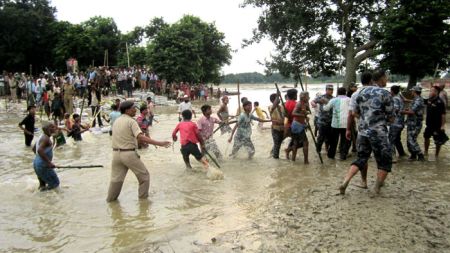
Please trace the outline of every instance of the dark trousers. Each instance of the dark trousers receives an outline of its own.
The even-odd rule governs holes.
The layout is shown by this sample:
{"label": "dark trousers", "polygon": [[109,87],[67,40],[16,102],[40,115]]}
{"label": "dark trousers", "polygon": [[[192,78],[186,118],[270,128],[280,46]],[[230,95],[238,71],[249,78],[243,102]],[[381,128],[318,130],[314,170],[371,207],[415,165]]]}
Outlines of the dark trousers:
{"label": "dark trousers", "polygon": [[272,151],[272,157],[278,159],[282,142],[283,142],[284,132],[283,130],[278,130],[272,129],[273,146]]}
{"label": "dark trousers", "polygon": [[[94,115],[97,114],[98,110],[100,110],[100,106],[91,106],[92,114],[92,116],[96,116]],[[100,128],[101,127],[103,126],[100,113],[98,113],[97,117]],[[94,119],[93,123],[93,127],[97,126],[96,125],[96,119]]]}
{"label": "dark trousers", "polygon": [[330,140],[329,144],[330,144],[327,155],[329,158],[334,159],[336,154],[336,151],[338,143],[341,145],[339,145],[340,153],[340,158],[344,160],[346,159],[348,152],[349,149],[351,144],[349,140],[347,140],[345,135],[346,133],[346,129],[344,128],[332,128],[332,129],[331,133],[329,141]]}
{"label": "dark trousers", "polygon": [[31,146],[32,141],[34,136],[32,135],[24,134],[25,138],[25,145],[27,146]]}
{"label": "dark trousers", "polygon": [[118,84],[118,94],[123,95],[123,91],[125,87],[126,81],[119,81]]}
{"label": "dark trousers", "polygon": [[331,125],[319,125],[319,135],[317,139],[317,148],[316,146],[317,152],[320,152],[322,148],[323,143],[325,142],[325,143],[329,144],[330,141],[330,137],[332,133],[332,130]]}
{"label": "dark trousers", "polygon": [[389,130],[389,140],[392,146],[392,151],[394,156],[395,154],[395,148],[397,149],[399,156],[403,156],[406,154],[403,147],[401,140],[401,135],[403,128],[404,127],[401,127],[391,126]]}

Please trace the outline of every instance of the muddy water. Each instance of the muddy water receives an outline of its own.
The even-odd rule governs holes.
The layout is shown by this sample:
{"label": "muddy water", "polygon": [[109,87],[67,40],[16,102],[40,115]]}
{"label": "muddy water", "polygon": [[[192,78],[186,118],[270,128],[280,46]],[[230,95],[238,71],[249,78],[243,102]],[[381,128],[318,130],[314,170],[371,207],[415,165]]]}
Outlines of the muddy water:
{"label": "muddy water", "polygon": [[[24,147],[23,138],[16,126],[23,113],[6,114],[1,100],[0,113],[0,190],[0,251],[5,252],[315,252],[450,252],[450,157],[448,144],[442,149],[442,156],[437,162],[413,163],[403,160],[395,165],[380,196],[374,198],[370,192],[350,185],[346,196],[336,196],[337,189],[351,161],[334,161],[325,159],[322,166],[310,149],[311,165],[303,166],[301,158],[293,163],[282,159],[277,161],[269,158],[271,143],[270,131],[259,131],[254,128],[253,138],[256,148],[256,156],[250,161],[243,152],[235,161],[228,158],[221,162],[225,177],[222,181],[210,181],[203,172],[185,170],[177,142],[174,149],[152,148],[141,152],[141,157],[151,174],[150,198],[145,202],[137,199],[137,182],[132,172],[128,175],[118,202],[109,205],[105,201],[109,178],[111,153],[110,138],[107,134],[97,135],[86,133],[83,142],[75,144],[69,142],[66,146],[56,149],[54,160],[57,165],[102,164],[105,168],[58,170],[62,191],[42,193],[36,191],[38,183],[31,166],[33,156],[30,150]],[[168,140],[179,116],[160,109],[157,123],[151,132],[154,138]],[[243,93],[265,105],[271,90],[248,91],[244,88]],[[215,135],[222,152],[231,153],[231,146],[226,143],[227,136]],[[369,186],[373,186],[375,177],[374,160],[369,163]],[[195,168],[202,167],[193,161]],[[355,176],[354,183],[358,183],[359,178]]]}

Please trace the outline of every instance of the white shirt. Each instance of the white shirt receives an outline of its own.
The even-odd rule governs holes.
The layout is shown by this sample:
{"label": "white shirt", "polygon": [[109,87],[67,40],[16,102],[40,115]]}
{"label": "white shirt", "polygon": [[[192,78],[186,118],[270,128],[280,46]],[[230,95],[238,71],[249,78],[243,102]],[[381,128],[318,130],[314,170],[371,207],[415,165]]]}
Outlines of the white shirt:
{"label": "white shirt", "polygon": [[181,113],[185,110],[191,110],[192,112],[192,107],[191,102],[182,102],[181,104],[180,102],[179,109],[179,113]]}
{"label": "white shirt", "polygon": [[339,96],[332,99],[322,108],[326,111],[333,110],[332,118],[332,122],[331,124],[332,128],[346,128],[347,126],[347,119],[349,111],[349,104],[351,99],[349,98],[345,95],[339,95]]}

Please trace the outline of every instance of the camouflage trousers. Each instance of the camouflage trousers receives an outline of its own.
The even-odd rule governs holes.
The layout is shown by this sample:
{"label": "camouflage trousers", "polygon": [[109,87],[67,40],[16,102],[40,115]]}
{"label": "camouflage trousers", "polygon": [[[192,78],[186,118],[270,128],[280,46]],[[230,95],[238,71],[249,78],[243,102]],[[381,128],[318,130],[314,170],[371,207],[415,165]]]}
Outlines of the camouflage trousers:
{"label": "camouflage trousers", "polygon": [[205,147],[208,152],[214,154],[216,158],[221,159],[222,157],[222,155],[219,149],[215,140],[216,139],[210,138],[206,140],[205,141]]}
{"label": "camouflage trousers", "polygon": [[421,121],[419,122],[407,122],[407,145],[408,151],[412,154],[410,155],[415,155],[422,154],[421,148],[420,147],[417,141],[417,138],[422,128],[422,123]]}
{"label": "camouflage trousers", "polygon": [[357,159],[351,163],[352,165],[356,165],[360,170],[364,168],[368,161],[372,152],[373,152],[378,168],[385,171],[390,172],[392,167],[392,148],[390,143],[388,137],[387,133],[383,133],[379,134],[375,134],[368,137],[358,134],[357,139]]}
{"label": "camouflage trousers", "polygon": [[246,147],[248,152],[249,157],[253,157],[253,156],[255,152],[255,148],[252,142],[250,137],[235,136],[232,151],[233,152],[229,155],[232,156],[236,156],[237,153],[242,146]]}

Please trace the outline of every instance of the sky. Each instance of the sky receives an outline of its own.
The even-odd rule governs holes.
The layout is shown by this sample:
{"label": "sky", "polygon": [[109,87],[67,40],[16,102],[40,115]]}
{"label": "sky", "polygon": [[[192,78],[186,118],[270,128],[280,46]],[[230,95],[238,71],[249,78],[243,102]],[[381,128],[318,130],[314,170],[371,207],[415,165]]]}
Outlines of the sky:
{"label": "sky", "polygon": [[269,58],[274,49],[274,45],[269,40],[265,40],[258,44],[252,45],[243,49],[241,48],[242,40],[251,37],[252,31],[257,25],[257,20],[262,10],[259,8],[248,6],[244,8],[239,7],[243,0],[130,0],[123,1],[109,0],[51,0],[52,6],[56,7],[57,11],[56,15],[58,20],[68,21],[75,24],[85,21],[94,16],[112,17],[115,21],[119,29],[123,33],[130,31],[136,26],[145,26],[155,17],[162,17],[168,23],[173,23],[181,19],[183,15],[188,14],[196,16],[209,23],[214,23],[219,31],[225,33],[225,42],[230,44],[231,48],[238,51],[232,53],[231,65],[226,65],[222,68],[223,74],[249,72],[264,72],[264,66],[259,65],[257,61],[263,61]]}

